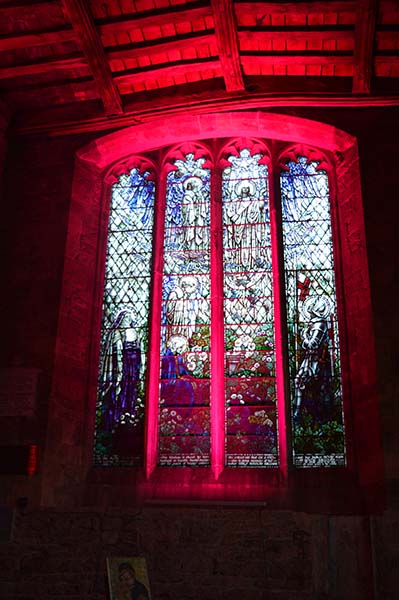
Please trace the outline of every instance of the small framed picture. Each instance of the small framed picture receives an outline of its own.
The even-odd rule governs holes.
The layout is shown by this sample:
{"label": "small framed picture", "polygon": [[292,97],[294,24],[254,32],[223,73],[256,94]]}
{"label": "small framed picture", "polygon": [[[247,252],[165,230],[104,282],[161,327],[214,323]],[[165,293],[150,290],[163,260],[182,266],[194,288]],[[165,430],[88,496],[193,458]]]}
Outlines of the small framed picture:
{"label": "small framed picture", "polygon": [[144,557],[107,557],[106,561],[110,594],[110,600],[151,600],[151,595],[150,591],[146,561]]}

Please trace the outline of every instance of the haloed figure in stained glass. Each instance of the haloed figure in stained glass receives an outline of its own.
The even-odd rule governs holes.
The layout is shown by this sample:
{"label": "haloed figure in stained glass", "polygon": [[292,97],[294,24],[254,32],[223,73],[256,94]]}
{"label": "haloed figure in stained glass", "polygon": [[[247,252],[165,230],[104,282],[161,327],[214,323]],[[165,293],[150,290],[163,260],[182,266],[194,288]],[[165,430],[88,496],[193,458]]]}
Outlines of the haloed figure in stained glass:
{"label": "haloed figure in stained glass", "polygon": [[100,395],[102,399],[102,407],[104,418],[104,427],[105,431],[111,431],[122,415],[127,414],[133,418],[135,413],[141,362],[141,353],[134,326],[134,319],[132,311],[127,308],[119,312],[108,334],[105,344],[105,354],[100,381]]}
{"label": "haloed figure in stained glass", "polygon": [[205,227],[207,220],[207,206],[203,203],[202,196],[202,181],[200,177],[192,176],[186,179],[183,183],[184,193],[181,206],[182,214],[183,238],[183,248],[187,250],[194,250],[200,247],[203,247],[207,231]]}
{"label": "haloed figure in stained glass", "polygon": [[307,297],[303,304],[301,312],[303,321],[307,323],[301,336],[301,361],[295,379],[294,419],[299,420],[303,408],[319,423],[327,422],[331,417],[331,411],[333,404],[332,382],[333,374],[333,369],[329,347],[329,320],[331,313],[331,301],[325,296]]}
{"label": "haloed figure in stained glass", "polygon": [[247,269],[252,270],[264,262],[264,246],[267,235],[265,231],[265,222],[267,219],[265,203],[265,199],[256,195],[256,186],[254,182],[250,180],[241,180],[235,185],[234,190],[231,196],[232,201],[226,204],[226,225],[230,224],[235,226],[227,231],[229,231],[227,243],[229,247],[237,249],[236,259],[238,264]]}

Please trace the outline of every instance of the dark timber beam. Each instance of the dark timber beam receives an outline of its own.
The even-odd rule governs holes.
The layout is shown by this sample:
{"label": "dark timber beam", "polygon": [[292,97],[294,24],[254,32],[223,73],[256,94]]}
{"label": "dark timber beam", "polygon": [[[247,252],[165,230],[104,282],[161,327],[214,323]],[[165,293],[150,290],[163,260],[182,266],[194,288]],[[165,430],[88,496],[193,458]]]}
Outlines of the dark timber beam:
{"label": "dark timber beam", "polygon": [[243,15],[251,13],[260,15],[261,14],[267,15],[274,14],[286,14],[290,13],[294,14],[323,13],[331,13],[343,11],[350,12],[356,10],[356,0],[338,0],[334,1],[330,0],[315,0],[307,1],[296,0],[292,2],[270,2],[266,1],[262,2],[239,0],[235,2],[236,15]]}
{"label": "dark timber beam", "polygon": [[23,48],[24,49],[29,47],[47,45],[66,42],[75,41],[76,37],[76,34],[71,27],[70,29],[64,29],[16,34],[12,35],[0,35],[0,51],[15,50]]}
{"label": "dark timber beam", "polygon": [[239,110],[259,110],[261,105],[264,109],[287,107],[333,107],[337,108],[348,107],[356,108],[363,107],[399,107],[399,95],[381,96],[366,95],[362,97],[355,97],[351,94],[283,94],[269,95],[260,102],[259,95],[248,93],[235,95],[220,91],[219,93],[209,93],[208,97],[188,99],[186,95],[180,98],[178,102],[171,103],[169,96],[167,102],[146,103],[138,107],[137,102],[131,107],[127,104],[125,113],[110,119],[90,111],[85,113],[79,110],[62,107],[55,107],[50,110],[46,109],[39,112],[34,116],[19,115],[19,120],[13,123],[12,134],[17,135],[46,134],[52,136],[72,135],[87,132],[109,131],[117,127],[125,127],[139,123],[148,122],[149,126],[154,118],[168,116],[172,119],[176,119],[179,114],[187,114],[188,110],[192,115],[224,111]]}
{"label": "dark timber beam", "polygon": [[31,76],[44,73],[53,73],[56,71],[78,69],[88,69],[87,61],[82,57],[73,57],[58,59],[51,59],[44,61],[33,62],[21,65],[17,65],[9,67],[4,67],[0,68],[0,80],[5,79],[9,79],[16,77]]}
{"label": "dark timber beam", "polygon": [[206,19],[212,16],[212,11],[210,6],[205,6],[201,1],[181,6],[176,6],[172,8],[140,12],[136,14],[126,14],[116,17],[109,17],[102,19],[98,19],[94,22],[102,35],[115,35],[116,33],[125,32],[134,29],[141,29],[155,24],[158,26],[191,22],[201,19]]}
{"label": "dark timber beam", "polygon": [[[158,26],[173,24],[178,24],[184,22],[192,22],[198,19],[205,19],[212,16],[211,6],[197,6],[199,3],[193,3],[193,7],[186,10],[177,7],[173,10],[166,11],[162,9],[140,13],[133,15],[124,15],[118,18],[112,17],[94,20],[94,24],[101,36],[113,35],[126,32],[132,29],[141,29],[148,26],[152,26],[156,22]],[[12,34],[0,35],[0,51],[12,50],[23,48],[53,44],[72,41],[76,41],[77,33],[71,28],[25,32]]]}
{"label": "dark timber beam", "polygon": [[226,89],[228,92],[244,90],[244,85],[240,60],[238,44],[236,23],[232,0],[211,0],[211,4],[213,12],[216,38],[220,62],[225,83]]}
{"label": "dark timber beam", "polygon": [[86,0],[63,0],[65,7],[70,19],[72,26],[76,33],[77,40],[80,45],[89,66],[94,79],[98,87],[99,93],[104,105],[105,110],[108,115],[115,115],[123,113],[122,101],[117,87],[112,77],[111,69],[107,60],[101,40],[95,25]]}
{"label": "dark timber beam", "polygon": [[206,31],[206,33],[192,34],[176,36],[173,38],[165,38],[151,42],[142,42],[123,47],[124,48],[113,47],[106,50],[106,54],[109,60],[123,60],[135,58],[142,56],[146,56],[150,58],[156,55],[162,54],[167,55],[167,53],[177,50],[180,51],[194,47],[197,48],[202,45],[211,45],[214,41],[214,32]]}
{"label": "dark timber beam", "polygon": [[174,63],[162,64],[157,65],[146,68],[133,69],[115,73],[114,78],[118,83],[133,84],[140,82],[155,81],[161,77],[172,77],[182,75],[190,75],[194,70],[199,73],[211,70],[221,77],[223,73],[217,73],[220,69],[220,64],[218,60],[213,57],[208,59],[198,59],[194,61],[187,60]]}
{"label": "dark timber beam", "polygon": [[360,94],[369,94],[371,90],[371,82],[373,71],[373,55],[378,5],[378,0],[359,0],[356,14],[355,33],[354,68],[352,92]]}
{"label": "dark timber beam", "polygon": [[[133,44],[123,48],[113,47],[105,52],[108,60],[125,60],[145,56],[150,58],[155,55],[164,54],[176,50],[182,50],[207,44],[211,44],[214,40],[214,33],[207,33],[203,35],[199,34],[181,35],[171,41],[168,38],[162,41],[148,42]],[[26,76],[43,73],[51,73],[57,70],[88,69],[87,60],[79,55],[30,62],[25,64],[8,67],[0,67],[0,79],[9,79],[13,77]],[[116,77],[113,75],[113,80],[116,85]]]}
{"label": "dark timber beam", "polygon": [[53,8],[58,2],[58,0],[16,0],[12,1],[6,0],[0,0],[0,10],[6,10],[22,8],[28,8],[34,11],[36,7],[40,9]]}

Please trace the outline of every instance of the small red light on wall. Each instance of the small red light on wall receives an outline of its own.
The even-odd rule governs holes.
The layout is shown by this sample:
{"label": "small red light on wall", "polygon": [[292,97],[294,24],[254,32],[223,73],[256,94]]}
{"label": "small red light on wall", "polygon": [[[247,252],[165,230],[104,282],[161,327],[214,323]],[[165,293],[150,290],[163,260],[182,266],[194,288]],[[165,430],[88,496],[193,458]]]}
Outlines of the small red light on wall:
{"label": "small red light on wall", "polygon": [[30,445],[29,448],[29,452],[27,466],[27,472],[28,476],[31,476],[37,473],[38,459],[38,446],[36,445]]}

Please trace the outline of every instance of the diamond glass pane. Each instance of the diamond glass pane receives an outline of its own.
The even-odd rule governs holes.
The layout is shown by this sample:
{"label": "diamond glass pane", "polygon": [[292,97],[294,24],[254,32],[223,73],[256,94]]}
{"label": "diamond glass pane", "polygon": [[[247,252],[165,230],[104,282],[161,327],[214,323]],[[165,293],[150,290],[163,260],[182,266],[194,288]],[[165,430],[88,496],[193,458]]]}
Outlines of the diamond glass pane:
{"label": "diamond glass pane", "polygon": [[103,321],[102,326],[94,459],[97,466],[129,466],[142,464],[143,455],[146,359],[148,340],[148,319],[150,280],[152,256],[152,238],[154,195],[154,184],[149,178],[149,172],[142,173],[136,168],[128,174],[122,175],[113,187],[110,212],[103,303]]}
{"label": "diamond glass pane", "polygon": [[226,466],[237,467],[261,467],[277,465],[277,421],[275,379],[275,356],[269,202],[268,171],[261,154],[252,154],[245,148],[236,156],[228,156],[229,166],[224,169],[222,177],[223,212],[223,251],[225,340],[225,436]]}
{"label": "diamond glass pane", "polygon": [[210,234],[210,170],[204,167],[205,158],[196,159],[193,154],[187,154],[184,159],[175,161],[174,168],[167,176],[166,199],[164,267],[162,289],[161,352],[160,410],[158,464],[165,466],[209,466],[210,462]]}
{"label": "diamond glass pane", "polygon": [[299,156],[297,162],[288,162],[286,171],[281,172],[283,234],[289,346],[289,363],[292,405],[294,465],[302,467],[336,466],[345,464],[343,419],[338,327],[337,317],[328,178],[326,172],[318,168],[318,163]]}

